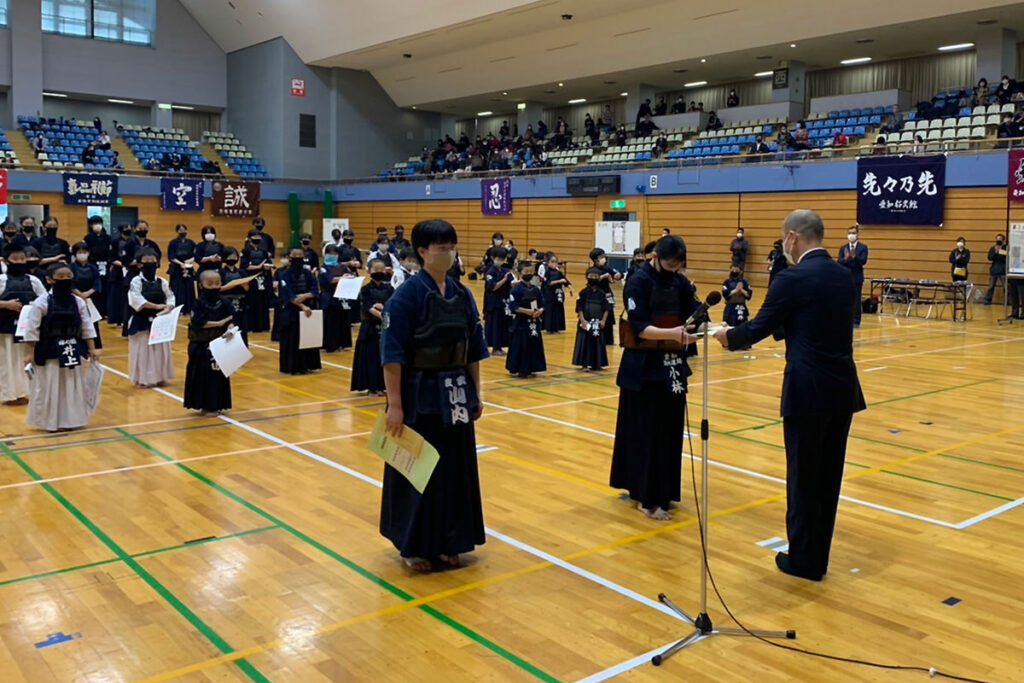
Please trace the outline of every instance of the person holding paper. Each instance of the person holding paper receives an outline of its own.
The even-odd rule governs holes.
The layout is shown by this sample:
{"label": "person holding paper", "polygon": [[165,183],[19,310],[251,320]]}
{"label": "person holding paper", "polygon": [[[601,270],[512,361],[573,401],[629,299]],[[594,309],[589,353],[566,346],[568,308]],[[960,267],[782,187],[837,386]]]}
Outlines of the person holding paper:
{"label": "person holding paper", "polygon": [[195,246],[194,257],[199,273],[208,270],[220,270],[222,259],[225,246],[217,240],[216,228],[211,225],[206,225],[201,228],[202,241]]}
{"label": "person holding paper", "polygon": [[6,274],[0,275],[0,400],[5,405],[24,405],[28,403],[29,383],[24,369],[25,363],[24,346],[15,339],[16,326],[23,309],[38,298],[46,295],[46,290],[37,277],[28,274],[25,247],[18,243],[12,243],[6,246]]}
{"label": "person holding paper", "polygon": [[355,346],[350,391],[366,391],[370,395],[383,395],[385,388],[380,351],[380,338],[384,306],[396,290],[391,286],[385,263],[382,259],[374,258],[369,261],[370,282],[363,286],[359,295],[359,305],[361,313],[361,323]]}
{"label": "person holding paper", "polygon": [[514,313],[511,338],[505,365],[508,372],[525,379],[537,372],[542,372],[546,370],[542,331],[543,326],[542,321],[545,310],[541,305],[542,295],[540,288],[535,285],[535,266],[533,262],[523,260],[517,265],[520,281],[512,290],[510,307]]}
{"label": "person holding paper", "polygon": [[276,314],[276,320],[280,322],[278,331],[280,349],[279,360],[280,372],[294,375],[303,374],[322,369],[319,348],[300,349],[300,316],[311,317],[313,308],[319,308],[318,299],[319,291],[316,276],[305,266],[303,247],[295,246],[288,251],[289,260],[288,266],[279,270],[277,276],[279,303]]}
{"label": "person holding paper", "polygon": [[344,265],[355,275],[362,266],[362,258],[360,250],[354,246],[355,236],[354,232],[350,229],[346,229],[342,234],[342,240],[343,244],[339,247],[339,264]]}
{"label": "person holding paper", "polygon": [[186,369],[183,405],[187,409],[199,410],[201,415],[216,414],[231,408],[231,394],[230,379],[221,372],[210,351],[209,343],[226,333],[237,314],[232,301],[221,293],[221,277],[217,270],[206,270],[199,275],[199,296],[195,303],[188,327],[188,361]]}
{"label": "person holding paper", "polygon": [[[72,249],[74,257],[70,265],[73,276],[73,287],[72,291],[74,295],[88,302],[92,300],[94,307],[96,301],[101,299],[102,285],[98,267],[90,261],[90,247],[85,241],[75,244]],[[93,343],[97,349],[103,349],[98,321],[94,321],[96,336]]]}
{"label": "person holding paper", "polygon": [[336,298],[337,287],[342,279],[352,275],[347,266],[339,262],[339,248],[333,244],[327,244],[324,253],[324,264],[319,270],[319,279],[321,291],[321,307],[324,312],[324,322],[323,349],[329,353],[348,349],[352,347],[351,319],[352,301]]}
{"label": "person holding paper", "polygon": [[87,354],[93,364],[99,361],[99,352],[93,345],[95,330],[90,322],[86,302],[72,294],[72,272],[67,264],[60,262],[50,266],[46,273],[51,287],[50,293],[39,297],[31,304],[24,336],[27,354],[32,360],[23,372],[30,372],[30,398],[25,423],[52,432],[73,430],[87,425],[89,411],[85,399],[86,388],[81,359]]}
{"label": "person holding paper", "polygon": [[171,289],[178,304],[182,306],[182,313],[190,315],[195,296],[194,263],[196,246],[195,242],[188,238],[188,227],[182,223],[175,226],[176,238],[169,243],[167,249],[169,265],[168,272]]}
{"label": "person holding paper", "polygon": [[129,376],[136,388],[164,387],[175,376],[171,353],[170,343],[149,345],[149,335],[153,320],[157,315],[169,312],[175,308],[175,299],[166,279],[157,276],[158,260],[157,254],[144,248],[135,256],[141,272],[132,279],[129,286],[128,301],[131,313],[122,333],[129,338]]}
{"label": "person holding paper", "polygon": [[573,366],[582,366],[584,370],[600,370],[608,365],[607,350],[602,337],[602,330],[611,314],[612,308],[600,286],[601,270],[592,266],[586,273],[587,286],[580,293],[577,299],[575,308],[578,322],[572,362]]}
{"label": "person holding paper", "polygon": [[242,336],[244,342],[248,347],[248,339],[247,290],[257,275],[247,276],[239,267],[240,257],[238,251],[233,247],[226,247],[223,253],[223,266],[219,269],[220,283],[219,292],[228,299],[232,306],[234,312],[233,323]]}
{"label": "person holding paper", "polygon": [[474,424],[483,411],[479,362],[489,356],[476,305],[469,290],[446,275],[454,260],[458,234],[447,221],[435,219],[418,223],[411,232],[411,242],[422,269],[398,289],[384,307],[381,346],[387,394],[386,428],[397,437],[408,427],[423,437],[441,456],[422,494],[396,469],[386,466],[383,481],[380,532],[393,543],[408,567],[417,572],[429,572],[434,566],[461,567],[461,556],[485,542]]}
{"label": "person holding paper", "polygon": [[[123,295],[120,302],[123,310],[123,319],[126,324],[130,320],[132,310],[128,300],[131,284],[141,271],[139,259],[145,250],[154,253],[158,261],[163,256],[156,242],[148,238],[149,230],[148,222],[143,219],[137,219],[133,227],[131,238],[125,243],[122,256],[122,262],[124,266],[124,277],[122,285]],[[124,327],[121,332],[124,336]]]}
{"label": "person holding paper", "polygon": [[248,233],[248,244],[242,249],[241,266],[247,276],[256,276],[248,291],[247,311],[248,317],[247,331],[255,333],[268,331],[271,327],[270,314],[273,297],[273,254],[264,247],[264,237],[268,237],[254,228]]}

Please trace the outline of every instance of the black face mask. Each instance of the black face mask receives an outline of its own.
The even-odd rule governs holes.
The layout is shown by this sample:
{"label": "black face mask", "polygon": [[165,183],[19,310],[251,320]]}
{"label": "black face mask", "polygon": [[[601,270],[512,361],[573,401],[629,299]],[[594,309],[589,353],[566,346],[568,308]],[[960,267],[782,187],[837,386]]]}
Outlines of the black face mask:
{"label": "black face mask", "polygon": [[23,227],[22,230],[26,235],[30,235],[34,234],[35,230],[34,227]]}
{"label": "black face mask", "polygon": [[344,237],[342,241],[346,244],[352,244],[355,238],[351,237]]}
{"label": "black face mask", "polygon": [[7,267],[7,273],[9,276],[13,276],[17,277],[25,274],[27,270],[27,263],[9,263]]}
{"label": "black face mask", "polygon": [[235,259],[225,260],[226,265],[233,267],[237,265],[239,260]]}
{"label": "black face mask", "polygon": [[30,271],[34,270],[38,267],[39,259],[29,259],[26,263],[27,269]]}
{"label": "black face mask", "polygon": [[600,280],[597,278],[588,278],[587,281],[588,286],[595,287],[599,285]]}
{"label": "black face mask", "polygon": [[529,283],[533,280],[534,274],[522,274],[521,277],[524,283]]}
{"label": "black face mask", "polygon": [[1001,245],[1004,243],[1002,239],[998,239],[997,241],[996,239],[996,243],[997,245]]}
{"label": "black face mask", "polygon": [[187,237],[187,233],[183,232],[177,232],[178,238],[179,238],[183,240]]}
{"label": "black face mask", "polygon": [[9,240],[12,240],[17,234],[17,232],[4,232],[4,237]]}
{"label": "black face mask", "polygon": [[139,237],[140,237],[144,239],[146,238],[148,234],[148,230],[137,230],[135,234]]}
{"label": "black face mask", "polygon": [[151,280],[153,279],[156,273],[157,268],[157,264],[153,263],[145,263],[141,265],[141,271],[144,277]]}
{"label": "black face mask", "polygon": [[54,280],[52,287],[52,292],[56,298],[67,299],[71,296],[72,285],[72,281],[68,279],[63,280]]}
{"label": "black face mask", "polygon": [[53,240],[56,238],[58,229],[56,228],[45,228],[45,235],[48,240]]}
{"label": "black face mask", "polygon": [[310,240],[305,240],[305,239],[301,241],[301,244],[305,246],[309,246],[310,242]]}
{"label": "black face mask", "polygon": [[257,224],[253,227],[255,227],[255,229],[262,232],[263,228],[264,230],[264,225],[260,224]]}
{"label": "black face mask", "polygon": [[671,284],[675,277],[676,273],[663,268],[654,270],[655,278],[658,283],[663,286],[667,286]]}
{"label": "black face mask", "polygon": [[388,280],[389,276],[384,272],[377,272],[370,275],[371,279],[376,282],[383,282]]}
{"label": "black face mask", "polygon": [[291,270],[297,272],[302,270],[304,266],[304,263],[301,257],[299,258],[290,258],[289,265]]}
{"label": "black face mask", "polygon": [[207,288],[202,290],[202,293],[205,298],[210,301],[217,301],[220,296],[220,289],[211,289]]}

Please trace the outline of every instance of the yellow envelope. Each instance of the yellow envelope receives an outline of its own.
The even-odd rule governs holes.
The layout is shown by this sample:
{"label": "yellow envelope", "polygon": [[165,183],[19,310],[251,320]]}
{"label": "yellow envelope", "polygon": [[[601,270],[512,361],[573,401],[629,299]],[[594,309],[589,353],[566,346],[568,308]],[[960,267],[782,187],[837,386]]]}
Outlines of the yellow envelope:
{"label": "yellow envelope", "polygon": [[404,427],[401,437],[396,438],[386,432],[385,412],[381,410],[377,415],[368,443],[370,449],[405,477],[418,492],[423,492],[439,460],[439,453],[423,437],[407,426]]}

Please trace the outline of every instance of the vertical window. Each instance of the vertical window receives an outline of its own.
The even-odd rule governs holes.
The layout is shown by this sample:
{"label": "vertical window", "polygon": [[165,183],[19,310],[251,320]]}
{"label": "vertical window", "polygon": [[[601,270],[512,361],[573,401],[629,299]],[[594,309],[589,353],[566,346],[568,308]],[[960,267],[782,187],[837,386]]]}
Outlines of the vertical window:
{"label": "vertical window", "polygon": [[316,147],[316,116],[308,114],[299,114],[299,146],[314,148]]}
{"label": "vertical window", "polygon": [[44,0],[41,4],[42,24],[42,31],[68,35],[90,37],[92,32],[91,11],[90,0]]}
{"label": "vertical window", "polygon": [[8,0],[0,0],[0,26],[8,26]]}
{"label": "vertical window", "polygon": [[[152,45],[156,19],[156,0],[42,0],[42,30],[46,32],[142,45]],[[7,0],[0,0],[5,6]]]}

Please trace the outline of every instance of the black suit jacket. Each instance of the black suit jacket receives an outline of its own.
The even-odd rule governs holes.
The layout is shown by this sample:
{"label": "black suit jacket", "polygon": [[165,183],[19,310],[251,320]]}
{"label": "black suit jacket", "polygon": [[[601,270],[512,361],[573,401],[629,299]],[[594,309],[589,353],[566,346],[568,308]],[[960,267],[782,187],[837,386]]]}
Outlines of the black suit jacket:
{"label": "black suit jacket", "polygon": [[853,358],[854,284],[849,271],[833,261],[825,250],[817,250],[806,254],[799,264],[786,269],[775,276],[760,310],[754,318],[727,333],[730,350],[745,348],[765,338],[781,327],[785,328],[786,362],[781,401],[781,416],[786,417],[850,413],[865,409],[865,404]]}

